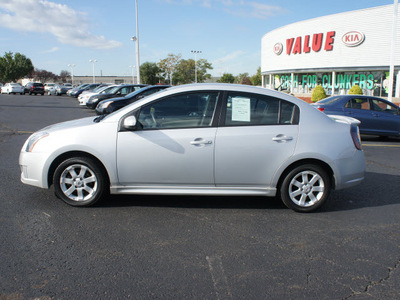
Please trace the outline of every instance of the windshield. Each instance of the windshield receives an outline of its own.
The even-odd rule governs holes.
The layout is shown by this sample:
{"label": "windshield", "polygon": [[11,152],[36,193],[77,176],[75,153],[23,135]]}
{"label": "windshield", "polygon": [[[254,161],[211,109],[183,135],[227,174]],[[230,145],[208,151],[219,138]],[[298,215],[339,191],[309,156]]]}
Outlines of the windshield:
{"label": "windshield", "polygon": [[113,88],[114,90],[115,86],[110,86],[106,87],[102,90],[98,93],[100,94],[104,94],[109,93]]}
{"label": "windshield", "polygon": [[124,96],[124,97],[128,98],[143,92],[144,90],[148,90],[146,89],[141,88],[141,89],[136,90]]}
{"label": "windshield", "polygon": [[108,93],[113,94],[117,93],[120,89],[122,87],[118,86],[115,86],[115,87],[111,89]]}

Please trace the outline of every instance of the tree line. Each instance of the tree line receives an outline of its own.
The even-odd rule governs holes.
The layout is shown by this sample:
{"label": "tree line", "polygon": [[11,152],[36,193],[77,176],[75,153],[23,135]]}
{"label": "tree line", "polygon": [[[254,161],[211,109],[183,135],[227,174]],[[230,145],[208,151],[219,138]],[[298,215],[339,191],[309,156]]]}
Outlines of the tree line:
{"label": "tree line", "polygon": [[[140,67],[141,83],[151,84],[166,83],[164,84],[176,85],[192,83],[197,79],[198,84],[210,79],[212,75],[207,72],[213,69],[212,64],[205,59],[200,59],[196,61],[192,59],[185,60],[181,58],[181,54],[168,54],[168,56],[157,63],[149,62],[143,63]],[[2,57],[0,57],[0,82],[15,82],[20,79],[26,77],[34,78],[39,81],[44,82],[50,81],[57,82],[67,82],[70,76],[69,71],[62,70],[59,76],[53,73],[45,70],[34,68],[32,61],[23,54],[8,52]],[[218,81],[222,83],[233,83],[255,85],[261,85],[261,68],[259,68],[256,74],[250,77],[248,73],[240,74],[236,77],[229,73],[224,73]]]}
{"label": "tree line", "polygon": [[35,78],[35,80],[43,82],[49,81],[60,82],[67,82],[70,75],[69,71],[64,70],[60,72],[60,76],[48,71],[35,68],[34,67],[31,60],[24,55],[19,53],[6,52],[4,56],[0,58],[0,82],[4,83],[9,82],[17,82],[20,78],[28,77]]}
{"label": "tree line", "polygon": [[[195,60],[191,59],[186,60],[181,58],[181,54],[176,55],[174,54],[168,54],[167,58],[162,59],[157,63],[145,62],[140,67],[140,75],[143,83],[151,84],[164,83],[172,85],[186,84],[195,82],[197,71],[197,82],[202,83],[211,78],[211,74],[208,73],[208,70],[212,70],[213,68],[211,63],[204,59],[200,59],[195,62]],[[261,69],[260,67],[255,75],[251,76],[247,73],[242,73],[236,76],[230,73],[224,73],[218,81],[221,83],[233,83],[261,86]]]}

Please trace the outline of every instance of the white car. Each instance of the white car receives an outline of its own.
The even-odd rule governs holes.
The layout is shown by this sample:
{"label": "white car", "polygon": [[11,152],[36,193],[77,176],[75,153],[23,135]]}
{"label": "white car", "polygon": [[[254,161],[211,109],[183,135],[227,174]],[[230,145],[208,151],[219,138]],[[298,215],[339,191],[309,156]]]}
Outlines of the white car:
{"label": "white car", "polygon": [[53,93],[54,95],[56,84],[54,83],[45,83],[44,85],[44,89],[47,94],[48,92],[48,96],[49,95]]}
{"label": "white car", "polygon": [[22,147],[19,160],[22,183],[48,189],[53,184],[57,196],[72,206],[88,206],[110,194],[208,195],[279,196],[286,206],[300,212],[314,211],[327,200],[332,189],[341,189],[357,185],[364,179],[365,163],[358,130],[359,121],[345,116],[330,117],[301,100],[286,94],[271,90],[243,85],[221,84],[197,84],[170,88],[137,101],[105,117],[90,117],[49,126],[31,135]]}
{"label": "white car", "polygon": [[95,91],[90,91],[84,92],[80,95],[78,97],[79,105],[84,106],[86,106],[87,101],[91,98],[90,97],[94,95],[107,93],[113,89],[113,88],[118,85],[111,85],[107,86],[104,86],[99,89]]}
{"label": "white car", "polygon": [[1,93],[4,94],[14,94],[18,93],[22,95],[24,94],[24,87],[18,83],[6,83],[1,89]]}

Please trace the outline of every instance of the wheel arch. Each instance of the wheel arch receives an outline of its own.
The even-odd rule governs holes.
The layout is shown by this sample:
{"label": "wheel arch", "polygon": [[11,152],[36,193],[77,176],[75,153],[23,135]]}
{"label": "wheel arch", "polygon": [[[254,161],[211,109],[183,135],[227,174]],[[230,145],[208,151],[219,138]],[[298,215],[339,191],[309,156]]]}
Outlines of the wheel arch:
{"label": "wheel arch", "polygon": [[277,188],[278,186],[278,190],[280,190],[284,179],[288,175],[290,171],[299,166],[307,164],[313,164],[319,166],[325,170],[328,174],[330,178],[331,186],[332,189],[335,189],[336,183],[336,182],[333,169],[325,162],[321,160],[317,159],[303,159],[296,161],[291,164],[288,166],[286,168],[281,174],[279,178]]}
{"label": "wheel arch", "polygon": [[106,179],[109,185],[110,181],[110,178],[106,168],[104,165],[98,158],[91,154],[83,151],[70,151],[60,155],[54,159],[49,168],[47,179],[49,187],[53,184],[53,177],[56,169],[58,165],[64,161],[64,160],[75,157],[84,157],[88,158],[93,159],[96,163],[102,170],[106,176]]}

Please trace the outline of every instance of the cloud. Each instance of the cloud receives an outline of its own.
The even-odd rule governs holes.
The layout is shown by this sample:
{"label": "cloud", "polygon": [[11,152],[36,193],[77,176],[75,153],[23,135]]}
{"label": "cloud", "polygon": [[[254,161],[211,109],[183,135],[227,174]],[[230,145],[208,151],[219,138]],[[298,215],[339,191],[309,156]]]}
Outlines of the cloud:
{"label": "cloud", "polygon": [[43,0],[2,0],[0,8],[0,26],[19,31],[26,32],[49,33],[55,36],[60,43],[96,49],[109,49],[119,47],[123,44],[117,41],[108,40],[103,36],[94,35],[88,29],[88,22],[85,14],[77,11],[65,5]]}
{"label": "cloud", "polygon": [[233,0],[162,0],[165,2],[171,4],[180,5],[178,4],[187,5],[198,5],[209,8],[213,8],[220,9],[230,14],[241,17],[247,18],[251,18],[266,19],[270,17],[278,15],[286,12],[286,9],[279,6],[266,4],[253,1]]}
{"label": "cloud", "polygon": [[57,51],[60,49],[57,47],[53,47],[53,48],[43,51],[43,53],[52,53]]}

